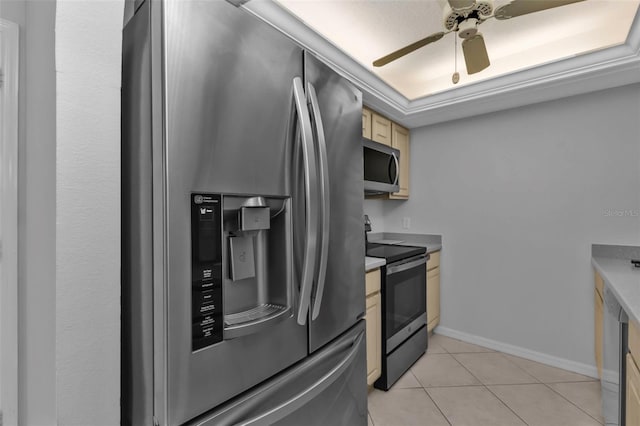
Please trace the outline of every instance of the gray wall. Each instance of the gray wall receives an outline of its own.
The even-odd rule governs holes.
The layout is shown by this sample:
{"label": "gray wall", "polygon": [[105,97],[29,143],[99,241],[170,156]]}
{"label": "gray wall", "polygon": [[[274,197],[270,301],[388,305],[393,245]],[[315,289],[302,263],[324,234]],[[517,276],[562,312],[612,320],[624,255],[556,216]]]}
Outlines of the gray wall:
{"label": "gray wall", "polygon": [[32,424],[43,425],[56,423],[55,352],[55,214],[55,151],[56,147],[55,116],[55,86],[54,35],[55,2],[43,0],[37,1],[6,1],[2,0],[1,17],[20,25],[19,162],[18,238],[19,338],[19,402],[18,413],[21,424]]}
{"label": "gray wall", "polygon": [[368,215],[371,222],[372,228],[372,232],[382,232],[384,229],[385,218],[384,217],[384,204],[380,200],[374,199],[364,199],[363,203],[363,207],[364,213]]}
{"label": "gray wall", "polygon": [[441,281],[441,325],[453,330],[508,344],[587,366],[593,366],[593,278],[590,262],[591,243],[640,244],[640,84],[628,86],[411,130],[411,199],[405,202],[381,201],[365,203],[365,212],[383,207],[385,231],[401,232],[401,217],[411,217],[411,232],[443,234]]}

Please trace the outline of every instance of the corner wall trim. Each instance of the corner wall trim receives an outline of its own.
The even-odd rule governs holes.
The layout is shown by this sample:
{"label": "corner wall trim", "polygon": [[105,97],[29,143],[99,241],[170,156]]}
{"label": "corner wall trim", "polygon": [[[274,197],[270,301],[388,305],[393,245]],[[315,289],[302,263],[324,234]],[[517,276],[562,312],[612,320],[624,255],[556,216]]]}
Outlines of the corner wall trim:
{"label": "corner wall trim", "polygon": [[508,354],[534,361],[550,366],[573,372],[594,378],[598,378],[597,369],[595,366],[557,357],[525,348],[470,334],[442,326],[438,326],[434,331],[437,334],[496,350]]}
{"label": "corner wall trim", "polygon": [[15,23],[0,19],[0,71],[2,77],[0,84],[0,235],[0,260],[1,264],[0,287],[0,406],[3,424],[18,424],[18,287],[18,214],[17,210],[18,188],[18,95],[19,73],[19,27]]}

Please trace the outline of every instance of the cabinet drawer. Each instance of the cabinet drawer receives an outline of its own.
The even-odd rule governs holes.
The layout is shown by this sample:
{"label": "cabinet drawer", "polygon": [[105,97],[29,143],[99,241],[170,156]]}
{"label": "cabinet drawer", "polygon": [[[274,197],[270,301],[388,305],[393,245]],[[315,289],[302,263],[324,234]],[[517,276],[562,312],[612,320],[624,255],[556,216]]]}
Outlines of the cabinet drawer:
{"label": "cabinet drawer", "polygon": [[628,329],[628,344],[629,350],[637,361],[640,361],[640,325],[636,322],[630,319]]}
{"label": "cabinet drawer", "polygon": [[381,281],[379,268],[366,273],[365,280],[365,288],[366,292],[365,293],[367,297],[372,294],[380,291]]}
{"label": "cabinet drawer", "polygon": [[602,278],[598,272],[594,270],[594,275],[595,287],[598,292],[599,292],[601,299],[603,296],[603,291],[604,283]]}
{"label": "cabinet drawer", "polygon": [[427,270],[431,270],[432,269],[440,266],[440,251],[430,253],[430,258],[427,262]]}

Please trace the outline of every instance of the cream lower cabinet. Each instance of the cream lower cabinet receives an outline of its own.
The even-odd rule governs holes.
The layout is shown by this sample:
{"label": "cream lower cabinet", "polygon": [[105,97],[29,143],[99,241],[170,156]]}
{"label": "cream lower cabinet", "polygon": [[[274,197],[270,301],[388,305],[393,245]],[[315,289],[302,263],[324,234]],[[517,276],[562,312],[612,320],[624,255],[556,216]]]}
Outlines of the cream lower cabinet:
{"label": "cream lower cabinet", "polygon": [[438,251],[430,254],[430,258],[426,265],[427,271],[427,298],[426,302],[427,306],[427,331],[430,332],[439,324],[440,316],[440,252]]}
{"label": "cream lower cabinet", "polygon": [[640,334],[640,327],[635,321],[629,321],[628,336],[629,352],[626,356],[626,425],[640,425]]}
{"label": "cream lower cabinet", "polygon": [[640,372],[637,365],[634,361],[634,358],[629,352],[626,356],[627,369],[626,386],[626,424],[631,425],[640,425]]}
{"label": "cream lower cabinet", "polygon": [[366,326],[366,344],[367,366],[367,383],[370,387],[381,375],[381,340],[382,324],[381,313],[380,276],[380,270],[378,269],[366,273],[366,312],[365,316]]}
{"label": "cream lower cabinet", "polygon": [[602,377],[602,365],[603,323],[604,308],[603,301],[603,288],[604,284],[601,276],[594,270],[595,277],[594,294],[594,347],[595,359],[599,378]]}

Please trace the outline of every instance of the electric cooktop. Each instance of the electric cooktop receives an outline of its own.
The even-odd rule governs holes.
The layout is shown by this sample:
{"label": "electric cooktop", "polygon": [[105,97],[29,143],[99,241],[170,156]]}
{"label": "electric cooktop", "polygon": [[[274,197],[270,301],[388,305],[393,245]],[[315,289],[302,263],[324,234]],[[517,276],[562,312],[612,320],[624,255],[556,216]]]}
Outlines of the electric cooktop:
{"label": "electric cooktop", "polygon": [[405,246],[385,244],[375,243],[367,243],[366,250],[366,256],[384,258],[388,264],[390,263],[418,255],[426,253],[426,248],[424,247]]}

